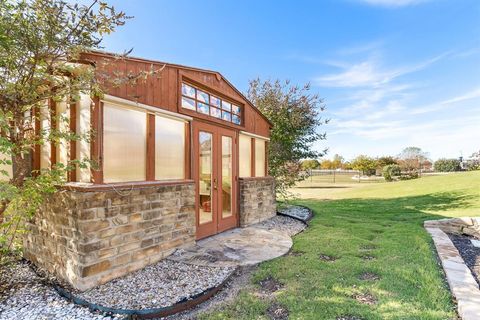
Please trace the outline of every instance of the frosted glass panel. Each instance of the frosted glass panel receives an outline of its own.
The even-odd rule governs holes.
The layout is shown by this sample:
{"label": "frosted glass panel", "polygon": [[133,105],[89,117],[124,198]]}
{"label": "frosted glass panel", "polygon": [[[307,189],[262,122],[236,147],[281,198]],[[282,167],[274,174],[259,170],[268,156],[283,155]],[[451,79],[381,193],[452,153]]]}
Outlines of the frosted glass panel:
{"label": "frosted glass panel", "polygon": [[155,116],[155,180],[176,179],[184,179],[185,146],[185,123],[183,122],[159,116]]}
{"label": "frosted glass panel", "polygon": [[49,169],[51,165],[51,144],[49,140],[48,142],[48,137],[50,130],[51,121],[50,112],[48,104],[43,105],[45,106],[40,107],[39,111],[40,121],[40,128],[43,132],[44,142],[40,147],[40,169]]}
{"label": "frosted glass panel", "polygon": [[265,176],[265,140],[255,139],[255,176],[257,177],[261,177]]}
{"label": "frosted glass panel", "polygon": [[233,158],[232,137],[222,136],[222,188],[221,192],[222,202],[222,217],[224,218],[232,216],[232,177],[233,167],[232,169]]}
{"label": "frosted glass panel", "polygon": [[[89,95],[85,94],[81,94],[79,100],[76,105],[76,122],[77,134],[82,135],[82,136],[88,134],[91,130],[91,112],[90,110],[92,101]],[[76,159],[81,160],[90,159],[90,143],[85,139],[81,139],[76,141]],[[91,182],[91,172],[90,168],[83,168],[77,167],[76,174],[76,180],[79,182]]]}
{"label": "frosted glass panel", "polygon": [[[70,131],[69,125],[70,113],[70,108],[66,101],[56,102],[56,112],[57,130],[62,133],[66,133]],[[63,165],[67,165],[69,160],[69,139],[61,139],[59,143],[56,147],[56,157],[57,163],[62,163]]]}
{"label": "frosted glass panel", "polygon": [[251,177],[251,138],[247,136],[239,134],[239,176],[242,177]]}
{"label": "frosted glass panel", "polygon": [[8,181],[11,177],[12,179],[12,165],[6,164],[4,164],[3,161],[8,160],[12,161],[11,160],[11,156],[8,156],[4,154],[0,153],[0,159],[2,162],[0,162],[0,171],[4,171],[3,170],[9,175],[7,176],[6,176],[2,173],[0,173],[0,181]]}
{"label": "frosted glass panel", "polygon": [[146,172],[146,113],[139,111],[120,107],[104,103],[104,160],[104,182],[117,182],[140,181],[145,180]]}

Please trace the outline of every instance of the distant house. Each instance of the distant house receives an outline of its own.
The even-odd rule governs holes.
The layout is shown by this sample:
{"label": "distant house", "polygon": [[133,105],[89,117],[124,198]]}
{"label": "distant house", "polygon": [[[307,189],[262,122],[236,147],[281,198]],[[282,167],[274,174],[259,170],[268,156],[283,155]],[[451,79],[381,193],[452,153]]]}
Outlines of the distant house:
{"label": "distant house", "polygon": [[[115,59],[114,54],[91,52],[83,55],[83,59],[96,66],[97,71],[113,76],[119,71],[132,73],[153,68],[162,69],[161,73],[132,85],[126,83],[109,87],[104,96],[91,99],[88,94],[82,95],[80,101],[49,102],[35,114],[36,130],[48,130],[51,114],[67,116],[71,130],[80,134],[95,131],[92,140],[64,144],[39,146],[33,156],[33,169],[48,168],[56,163],[77,159],[90,159],[99,164],[92,169],[78,168],[69,175],[69,183],[48,200],[30,225],[31,231],[25,239],[25,256],[36,264],[47,269],[80,290],[87,289],[143,267],[162,259],[177,248],[194,244],[196,240],[233,228],[258,222],[275,215],[275,203],[274,182],[267,172],[267,148],[272,125],[264,115],[218,72],[137,58]],[[100,64],[107,59],[108,64]]]}

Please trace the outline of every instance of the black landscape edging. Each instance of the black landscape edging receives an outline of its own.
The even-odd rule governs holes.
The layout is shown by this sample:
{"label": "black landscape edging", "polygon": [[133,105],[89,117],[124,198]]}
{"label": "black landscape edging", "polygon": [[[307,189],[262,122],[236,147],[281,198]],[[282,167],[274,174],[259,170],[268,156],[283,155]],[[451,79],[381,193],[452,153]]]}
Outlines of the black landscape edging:
{"label": "black landscape edging", "polygon": [[165,317],[190,309],[204,302],[212,297],[225,286],[225,284],[229,281],[236,270],[236,268],[228,277],[217,286],[211,287],[200,293],[193,296],[189,299],[184,298],[184,299],[170,306],[157,308],[145,309],[118,309],[104,306],[89,302],[87,300],[78,297],[56,284],[53,285],[54,288],[60,295],[78,305],[86,306],[93,311],[98,311],[109,314],[117,314],[128,315],[130,319],[149,319]]}
{"label": "black landscape edging", "polygon": [[308,226],[309,223],[313,217],[313,211],[309,208],[305,206],[301,205],[291,205],[294,206],[301,207],[307,209],[309,213],[309,214],[308,218],[304,220],[300,218],[295,216],[282,213],[277,210],[277,215],[288,217],[300,221],[304,223]]}

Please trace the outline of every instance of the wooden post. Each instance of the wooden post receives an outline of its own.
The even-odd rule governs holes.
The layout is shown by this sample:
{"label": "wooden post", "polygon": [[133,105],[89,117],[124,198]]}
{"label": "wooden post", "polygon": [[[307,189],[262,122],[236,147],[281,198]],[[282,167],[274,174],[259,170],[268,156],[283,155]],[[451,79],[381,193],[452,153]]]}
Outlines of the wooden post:
{"label": "wooden post", "polygon": [[146,181],[155,181],[155,115],[147,113],[147,131],[146,154]]}

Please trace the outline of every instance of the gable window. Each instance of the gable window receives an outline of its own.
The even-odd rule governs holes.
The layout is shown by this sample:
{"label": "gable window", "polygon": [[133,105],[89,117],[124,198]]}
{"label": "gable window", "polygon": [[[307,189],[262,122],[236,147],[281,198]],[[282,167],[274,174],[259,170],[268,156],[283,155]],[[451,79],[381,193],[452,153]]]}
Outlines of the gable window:
{"label": "gable window", "polygon": [[181,104],[182,108],[190,110],[232,123],[240,126],[242,122],[242,109],[240,106],[225,100],[213,94],[212,94],[186,83],[182,83],[181,92],[182,93]]}

